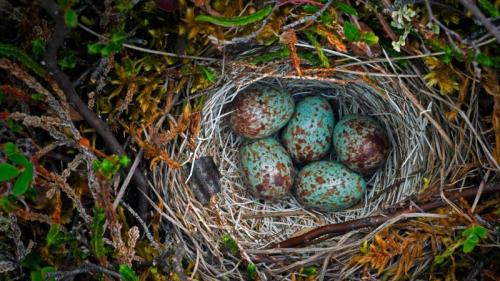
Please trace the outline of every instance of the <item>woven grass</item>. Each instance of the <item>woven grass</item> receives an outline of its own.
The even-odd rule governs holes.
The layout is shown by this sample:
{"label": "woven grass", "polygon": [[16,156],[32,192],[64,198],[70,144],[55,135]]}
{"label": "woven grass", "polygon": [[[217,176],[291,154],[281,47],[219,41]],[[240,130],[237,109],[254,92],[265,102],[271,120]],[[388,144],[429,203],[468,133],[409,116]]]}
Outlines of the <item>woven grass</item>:
{"label": "woven grass", "polygon": [[[313,246],[289,249],[268,249],[269,245],[328,223],[342,222],[364,217],[416,195],[427,180],[445,190],[449,184],[466,186],[467,178],[498,167],[479,128],[477,110],[458,111],[457,120],[450,123],[445,117],[443,108],[453,108],[452,100],[426,87],[418,67],[411,64],[403,71],[389,62],[357,62],[360,72],[341,68],[331,73],[306,71],[302,77],[297,77],[287,62],[275,63],[262,67],[229,62],[223,69],[223,75],[216,85],[204,93],[207,97],[203,111],[202,129],[195,150],[188,149],[186,136],[164,148],[176,159],[185,163],[207,155],[213,156],[221,174],[222,189],[209,206],[203,206],[195,198],[186,181],[189,175],[181,170],[171,170],[166,165],[154,171],[154,185],[157,197],[164,200],[165,206],[161,211],[169,238],[183,246],[187,257],[195,261],[195,270],[204,280],[243,279],[246,274],[240,260],[257,263],[258,273],[263,280],[288,280],[300,267],[313,264],[320,267],[320,279],[355,278],[358,267],[349,267],[349,260],[358,250],[360,243],[372,237],[377,230],[400,219],[410,217],[437,216],[423,213],[407,214],[369,231],[353,231],[344,235],[330,238]],[[242,140],[229,129],[227,122],[227,106],[238,93],[253,83],[268,83],[282,86],[296,98],[307,95],[321,95],[330,99],[338,118],[350,113],[361,113],[373,116],[386,128],[392,148],[387,163],[372,176],[367,179],[368,187],[364,202],[348,210],[327,214],[306,210],[291,195],[279,203],[269,203],[255,198],[244,186],[238,167],[238,150]],[[221,237],[227,234],[234,238],[238,245],[242,257],[235,257],[224,248]],[[464,165],[473,162],[479,163],[472,169],[463,169]],[[471,98],[471,109],[476,107],[477,100]]]}

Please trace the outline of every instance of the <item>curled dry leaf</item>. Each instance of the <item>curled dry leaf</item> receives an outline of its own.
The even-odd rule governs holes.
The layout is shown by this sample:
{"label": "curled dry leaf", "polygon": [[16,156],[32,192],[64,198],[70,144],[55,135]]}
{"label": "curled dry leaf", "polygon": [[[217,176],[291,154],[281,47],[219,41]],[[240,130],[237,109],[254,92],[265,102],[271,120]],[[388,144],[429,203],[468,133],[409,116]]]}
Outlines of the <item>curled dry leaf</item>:
{"label": "curled dry leaf", "polygon": [[297,53],[297,50],[296,45],[298,41],[295,31],[292,29],[288,29],[281,34],[280,41],[288,45],[290,52],[290,56],[292,65],[296,71],[299,76],[302,76],[302,72],[300,66],[300,59]]}

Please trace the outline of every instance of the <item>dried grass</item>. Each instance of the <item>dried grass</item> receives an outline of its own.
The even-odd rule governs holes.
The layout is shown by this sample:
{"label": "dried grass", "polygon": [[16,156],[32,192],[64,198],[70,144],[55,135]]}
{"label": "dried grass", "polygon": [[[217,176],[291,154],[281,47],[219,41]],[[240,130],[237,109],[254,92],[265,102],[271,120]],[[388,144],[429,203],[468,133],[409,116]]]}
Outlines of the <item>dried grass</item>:
{"label": "dried grass", "polygon": [[[224,251],[221,236],[229,233],[238,243],[242,259],[250,262],[269,261],[258,266],[260,277],[264,280],[276,275],[278,279],[290,280],[292,271],[311,263],[320,266],[320,279],[344,278],[354,273],[359,267],[348,268],[347,264],[362,242],[373,237],[383,227],[409,217],[434,217],[438,215],[420,213],[404,215],[382,225],[368,234],[360,231],[353,231],[342,236],[334,237],[314,246],[294,249],[265,249],[271,244],[327,223],[343,222],[367,216],[382,208],[391,206],[417,194],[422,187],[425,178],[442,190],[449,184],[466,186],[466,179],[489,169],[498,171],[499,167],[490,153],[491,149],[481,133],[477,113],[477,100],[469,100],[471,110],[464,112],[457,108],[458,118],[454,123],[447,122],[442,107],[453,107],[452,99],[440,95],[426,87],[418,68],[412,65],[403,72],[389,60],[378,62],[357,62],[356,71],[345,68],[327,76],[314,75],[298,77],[287,63],[276,63],[262,67],[228,62],[224,67],[224,78],[206,92],[207,100],[203,109],[202,125],[194,150],[189,149],[189,136],[183,134],[163,148],[177,162],[186,163],[200,156],[211,155],[220,169],[222,190],[209,207],[204,207],[197,201],[186,183],[186,174],[179,170],[173,170],[162,164],[154,170],[154,200],[164,200],[164,210],[156,209],[165,221],[164,227],[170,239],[184,245],[186,254],[195,264],[195,271],[207,280],[240,279],[245,274],[238,268],[241,260]],[[370,114],[383,124],[389,133],[392,150],[385,166],[368,179],[368,188],[364,202],[348,210],[327,214],[306,210],[291,196],[279,203],[271,204],[257,199],[246,191],[238,169],[237,156],[241,138],[230,131],[224,117],[228,114],[226,107],[240,91],[255,82],[279,84],[297,98],[306,95],[321,95],[332,100],[336,112],[341,116],[351,113]],[[422,270],[429,263],[422,263],[416,271]]]}

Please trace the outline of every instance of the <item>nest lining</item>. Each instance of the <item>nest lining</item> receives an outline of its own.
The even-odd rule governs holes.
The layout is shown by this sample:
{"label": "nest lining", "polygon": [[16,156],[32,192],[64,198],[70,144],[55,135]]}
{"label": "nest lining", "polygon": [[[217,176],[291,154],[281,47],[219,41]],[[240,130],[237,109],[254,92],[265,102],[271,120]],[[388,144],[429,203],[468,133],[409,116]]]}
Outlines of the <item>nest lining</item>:
{"label": "nest lining", "polygon": [[[443,139],[443,132],[450,136],[460,135],[464,138],[455,145],[483,148],[480,136],[470,128],[450,128],[441,113],[434,112],[436,103],[447,103],[443,98],[430,93],[421,97],[437,122],[438,128],[402,93],[401,81],[391,75],[374,77],[368,85],[357,75],[348,74],[339,76],[335,79],[308,78],[282,74],[292,71],[287,64],[277,64],[270,67],[256,69],[245,66],[228,67],[224,80],[207,92],[207,100],[204,107],[202,129],[194,152],[186,148],[187,139],[165,148],[172,156],[185,161],[194,160],[199,156],[212,155],[220,171],[222,190],[210,206],[202,206],[195,198],[186,183],[186,175],[179,170],[173,170],[163,167],[155,171],[155,184],[157,195],[166,202],[164,216],[170,226],[171,239],[184,245],[189,256],[196,261],[195,267],[204,279],[219,280],[223,277],[238,279],[244,277],[238,268],[240,258],[233,257],[224,250],[221,242],[223,234],[230,234],[237,242],[243,259],[257,263],[259,254],[271,252],[279,260],[288,260],[287,266],[266,264],[263,269],[268,274],[277,274],[286,279],[289,271],[297,266],[326,261],[334,254],[338,260],[347,260],[357,249],[357,245],[368,238],[357,231],[324,242],[311,248],[264,250],[268,245],[326,224],[346,221],[367,216],[381,208],[395,204],[415,194],[422,187],[424,177],[432,182],[442,182],[445,177],[460,181],[479,171],[471,171],[464,176],[449,167],[469,162],[471,155],[470,150],[459,155],[451,153],[454,148],[448,147]],[[262,83],[279,84],[297,99],[306,95],[321,95],[332,101],[337,120],[346,114],[359,113],[373,116],[385,127],[392,147],[388,160],[372,177],[366,177],[368,188],[363,202],[348,210],[332,213],[322,213],[304,209],[292,195],[278,203],[271,203],[257,199],[244,186],[238,166],[238,152],[242,139],[230,130],[226,121],[227,106],[239,92],[255,82]],[[416,91],[426,87],[416,73],[410,73],[404,81],[406,87]],[[341,264],[327,267],[320,273],[324,276],[337,277],[346,274]],[[478,121],[475,117],[471,120],[465,115],[470,124]],[[481,149],[478,153],[488,154],[487,150]],[[493,165],[486,160],[485,166]],[[333,153],[329,158],[335,160]]]}

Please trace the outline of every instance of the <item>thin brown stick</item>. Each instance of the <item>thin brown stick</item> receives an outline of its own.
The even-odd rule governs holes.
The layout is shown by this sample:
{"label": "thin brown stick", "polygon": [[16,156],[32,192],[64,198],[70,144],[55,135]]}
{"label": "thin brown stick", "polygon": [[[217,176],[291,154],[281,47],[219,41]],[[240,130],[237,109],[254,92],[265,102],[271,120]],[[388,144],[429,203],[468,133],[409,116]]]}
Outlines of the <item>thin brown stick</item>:
{"label": "thin brown stick", "polygon": [[[298,236],[287,239],[271,246],[270,248],[285,248],[298,247],[305,244],[310,245],[322,241],[322,236],[335,234],[338,235],[344,234],[350,231],[368,227],[377,226],[394,218],[403,214],[415,212],[415,208],[407,207],[406,208],[400,209],[390,214],[386,214],[376,215],[341,223],[325,225]],[[452,202],[457,201],[461,198],[466,198],[464,199],[475,197],[478,191],[478,187],[459,192],[452,192],[447,194],[448,200]],[[425,212],[439,208],[448,205],[443,200],[439,200],[423,204],[419,206],[421,210]],[[500,182],[498,182],[484,186],[483,194],[493,193],[500,191]]]}
{"label": "thin brown stick", "polygon": [[[55,30],[52,38],[48,42],[46,51],[44,55],[44,59],[47,69],[61,88],[66,96],[69,102],[85,120],[103,139],[113,154],[123,155],[125,152],[121,145],[113,134],[109,126],[92,111],[88,107],[79,96],[68,76],[60,70],[57,64],[57,54],[59,47],[63,45],[65,37],[69,32],[61,12],[57,4],[52,0],[44,0],[40,2],[41,7],[49,14],[55,23]],[[134,173],[134,179],[141,190],[146,194],[148,185],[145,177],[138,169]],[[140,212],[144,219],[146,207],[145,200],[141,196],[142,200],[139,204]]]}

